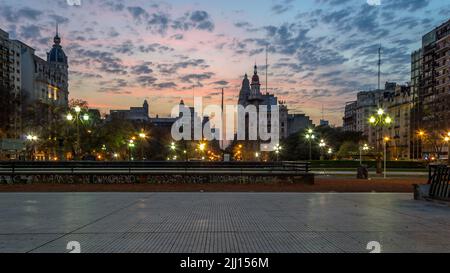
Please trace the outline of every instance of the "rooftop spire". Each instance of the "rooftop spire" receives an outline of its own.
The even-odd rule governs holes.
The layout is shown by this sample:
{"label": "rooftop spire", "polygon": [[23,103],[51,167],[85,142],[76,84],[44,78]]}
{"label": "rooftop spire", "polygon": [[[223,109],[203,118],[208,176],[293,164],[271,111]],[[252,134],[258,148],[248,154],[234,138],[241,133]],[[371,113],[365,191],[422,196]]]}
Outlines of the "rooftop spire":
{"label": "rooftop spire", "polygon": [[61,41],[61,38],[59,36],[59,27],[57,22],[56,25],[56,34],[54,38],[54,44],[56,45],[60,45]]}

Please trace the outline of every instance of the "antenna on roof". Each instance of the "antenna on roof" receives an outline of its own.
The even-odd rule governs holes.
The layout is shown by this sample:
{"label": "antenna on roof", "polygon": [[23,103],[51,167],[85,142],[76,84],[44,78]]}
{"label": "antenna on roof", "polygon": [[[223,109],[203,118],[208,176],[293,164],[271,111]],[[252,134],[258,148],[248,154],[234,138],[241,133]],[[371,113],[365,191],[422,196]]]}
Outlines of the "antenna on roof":
{"label": "antenna on roof", "polygon": [[381,84],[381,42],[378,49],[378,90],[380,90]]}
{"label": "antenna on roof", "polygon": [[266,94],[268,94],[268,45],[266,45]]}

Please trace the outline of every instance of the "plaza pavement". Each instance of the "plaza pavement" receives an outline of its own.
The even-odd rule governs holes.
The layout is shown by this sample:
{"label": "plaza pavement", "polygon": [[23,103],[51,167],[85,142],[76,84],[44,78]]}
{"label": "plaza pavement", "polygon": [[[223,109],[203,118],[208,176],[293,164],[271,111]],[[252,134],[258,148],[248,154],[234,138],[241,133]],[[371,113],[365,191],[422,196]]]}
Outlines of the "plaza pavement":
{"label": "plaza pavement", "polygon": [[386,194],[380,193],[364,194],[302,193],[197,193],[0,193],[0,252],[67,252],[67,244],[72,240],[80,243],[82,252],[212,253],[296,253],[319,252],[370,252],[366,248],[368,241],[379,241],[382,252],[450,252],[450,207],[412,200],[412,194]]}

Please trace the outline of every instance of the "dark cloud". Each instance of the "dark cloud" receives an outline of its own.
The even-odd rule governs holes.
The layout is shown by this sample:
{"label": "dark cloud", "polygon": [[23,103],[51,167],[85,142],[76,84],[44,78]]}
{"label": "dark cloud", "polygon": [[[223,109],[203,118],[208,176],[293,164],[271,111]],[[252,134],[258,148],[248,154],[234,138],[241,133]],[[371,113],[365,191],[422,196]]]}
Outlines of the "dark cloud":
{"label": "dark cloud", "polygon": [[29,25],[25,26],[21,26],[20,29],[20,35],[25,39],[33,39],[41,37],[41,35],[40,28],[34,25]]}
{"label": "dark cloud", "polygon": [[402,10],[406,10],[412,12],[422,9],[428,6],[431,0],[384,0],[382,4],[384,5],[384,8],[389,10],[391,9]]}
{"label": "dark cloud", "polygon": [[207,73],[197,74],[188,74],[181,77],[180,78],[181,82],[186,83],[194,84],[196,83],[200,86],[202,81],[210,79],[213,75],[214,77],[214,73],[210,72],[205,72]]}
{"label": "dark cloud", "polygon": [[176,88],[177,86],[178,85],[173,82],[161,82],[163,83],[154,84],[154,88],[155,87],[159,89],[167,89]]}
{"label": "dark cloud", "polygon": [[225,86],[229,84],[229,82],[224,80],[220,80],[222,81],[217,81],[210,83],[214,85]]}
{"label": "dark cloud", "polygon": [[140,76],[136,78],[137,83],[143,87],[149,87],[153,85],[157,80],[158,79],[152,76],[148,75],[146,76]]}
{"label": "dark cloud", "polygon": [[292,9],[293,6],[290,4],[294,1],[292,0],[284,0],[280,2],[274,5],[273,5],[271,9],[273,13],[277,14],[281,14],[284,13],[289,10]]}
{"label": "dark cloud", "polygon": [[0,15],[10,22],[19,22],[23,20],[26,20],[35,21],[39,19],[43,13],[44,12],[31,8],[27,7],[21,8],[17,10],[12,8],[12,7],[2,4],[0,7]]}
{"label": "dark cloud", "polygon": [[198,10],[196,11],[186,13],[181,17],[177,19],[172,22],[172,28],[178,30],[182,30],[186,31],[191,29],[195,29],[209,31],[213,31],[215,26],[209,14],[205,11]]}
{"label": "dark cloud", "polygon": [[209,15],[206,11],[198,10],[186,13],[181,17],[177,19],[172,19],[170,14],[158,10],[154,12],[149,12],[143,8],[138,6],[132,6],[127,8],[128,13],[129,12],[136,22],[141,24],[144,23],[148,30],[158,33],[162,35],[166,34],[169,29],[188,31],[188,30],[195,29],[209,31],[214,31],[214,23]]}
{"label": "dark cloud", "polygon": [[204,69],[208,68],[209,66],[204,59],[187,59],[180,62],[175,62],[168,64],[158,64],[157,67],[160,73],[168,75],[172,75],[178,73],[178,70],[183,69],[189,68],[190,67],[194,67]]}
{"label": "dark cloud", "polygon": [[127,10],[137,22],[141,23],[150,17],[146,10],[141,7],[137,6],[126,7]]}
{"label": "dark cloud", "polygon": [[134,66],[131,67],[131,73],[138,75],[147,74],[149,74],[153,72],[153,71],[150,67],[151,63],[147,63],[149,62]]}
{"label": "dark cloud", "polygon": [[74,51],[78,57],[77,60],[82,64],[86,66],[92,65],[96,65],[99,70],[106,73],[119,74],[123,75],[127,74],[127,66],[123,65],[121,59],[115,56],[112,52],[97,50],[87,50],[83,48],[78,48],[74,50]]}

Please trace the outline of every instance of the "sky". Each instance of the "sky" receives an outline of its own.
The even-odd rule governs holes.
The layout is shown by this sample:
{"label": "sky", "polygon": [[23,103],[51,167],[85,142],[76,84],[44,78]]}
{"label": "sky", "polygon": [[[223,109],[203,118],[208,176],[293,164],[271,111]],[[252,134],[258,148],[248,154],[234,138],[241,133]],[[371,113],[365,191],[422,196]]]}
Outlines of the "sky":
{"label": "sky", "polygon": [[256,62],[265,90],[266,48],[268,52],[268,90],[286,103],[292,113],[307,113],[316,124],[322,116],[337,126],[341,126],[345,102],[355,100],[357,91],[375,89],[377,85],[378,46],[382,44],[382,82],[393,81],[404,84],[410,80],[410,53],[421,46],[421,36],[450,18],[450,2],[446,0],[222,0],[169,0],[165,1],[137,0],[81,0],[81,6],[68,5],[75,0],[0,0],[0,28],[10,33],[11,39],[18,39],[33,47],[41,58],[45,58],[52,45],[57,22],[63,46],[69,60],[69,84],[70,98],[87,100],[90,106],[106,113],[111,109],[124,109],[142,104],[145,99],[150,103],[150,115],[169,116],[171,109],[182,99],[188,104],[192,103],[193,96],[203,96],[204,104],[219,104],[221,89],[225,89],[225,103],[236,104],[244,73],[251,75]]}

